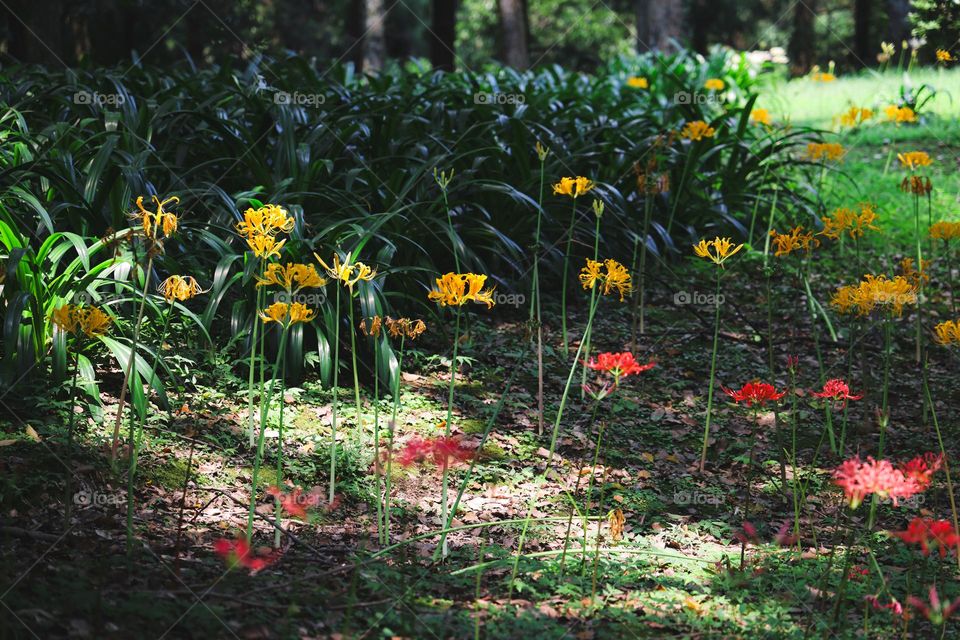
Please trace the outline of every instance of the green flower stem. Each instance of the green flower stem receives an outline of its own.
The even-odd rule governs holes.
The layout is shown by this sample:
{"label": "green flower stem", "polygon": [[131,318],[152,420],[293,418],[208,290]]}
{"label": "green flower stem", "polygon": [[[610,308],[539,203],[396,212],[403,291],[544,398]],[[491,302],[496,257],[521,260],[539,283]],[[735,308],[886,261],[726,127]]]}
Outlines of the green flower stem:
{"label": "green flower stem", "polygon": [[915,355],[916,363],[920,364],[922,356],[922,333],[923,311],[923,297],[924,291],[922,273],[922,241],[920,229],[920,218],[919,195],[914,195],[915,228],[916,254],[916,263],[915,267],[918,275],[917,280],[917,309],[916,332],[916,351]]}
{"label": "green flower stem", "polygon": [[[456,316],[453,349],[450,371],[450,382],[448,394],[448,404],[444,432],[445,438],[450,436],[458,355],[459,340],[462,306],[458,306]],[[442,471],[441,506],[441,524],[444,528],[449,525],[448,510],[449,506],[447,501],[449,480],[449,466],[445,461]],[[442,557],[446,558],[448,554],[448,547],[445,535],[440,544]]]}
{"label": "green flower stem", "polygon": [[885,433],[889,418],[888,407],[888,396],[891,358],[892,326],[889,318],[885,318],[883,323],[884,343],[884,363],[881,416],[877,459],[882,458],[884,445]]}
{"label": "green flower stem", "polygon": [[[591,334],[591,330],[586,330],[583,339],[585,343],[582,368],[581,385],[581,394],[580,392],[581,402],[585,397],[585,387],[587,376],[587,362],[589,359],[591,346],[590,342]],[[599,253],[600,223],[600,216],[596,216],[596,220],[594,250],[594,261],[598,261]],[[597,295],[596,288],[591,288],[591,299],[590,303],[592,307]]]}
{"label": "green flower stem", "polygon": [[[958,521],[958,514],[952,481],[950,467],[942,436],[942,434],[929,387],[927,373],[927,367],[924,365],[923,385],[925,398],[930,408],[932,420],[935,430],[940,451],[942,456],[948,495],[950,501],[954,531],[960,531],[960,521]],[[960,569],[960,554],[957,554],[958,569]]]}
{"label": "green flower stem", "polygon": [[[273,391],[274,382],[281,367],[285,355],[288,335],[289,331],[285,328],[282,332],[278,353],[272,370],[273,374],[270,381],[269,388],[264,388],[262,392],[259,431],[252,475],[251,496],[246,533],[246,539],[248,543],[252,540],[253,524],[257,499],[257,489],[259,474],[263,453],[269,406]],[[266,333],[265,328],[262,334]]]}
{"label": "green flower stem", "polygon": [[704,470],[707,453],[712,411],[718,344],[720,317],[721,266],[716,269],[715,318],[711,362],[709,385],[708,390],[708,404],[706,417],[704,431],[699,469],[702,474]]}
{"label": "green flower stem", "polygon": [[336,443],[338,408],[339,359],[340,313],[340,296],[339,285],[335,283],[336,298],[335,303],[335,337],[333,349],[334,355],[333,385],[332,392],[331,438],[330,457],[329,485],[328,504],[333,504],[335,496],[337,441]]}
{"label": "green flower stem", "polygon": [[[564,542],[564,551],[561,555],[560,564],[560,575],[563,576],[565,568],[566,552],[569,547],[569,543],[572,527],[572,522],[575,511],[579,511],[576,506],[576,494],[578,493],[582,474],[578,471],[573,494],[570,496],[572,505],[568,520]],[[595,421],[600,402],[599,397],[594,401],[589,423],[592,427]],[[584,527],[586,527],[587,512],[585,510],[582,515],[584,519]]]}
{"label": "green flower stem", "polygon": [[[122,420],[125,401],[129,386],[134,377],[136,368],[136,360],[135,356],[138,349],[141,325],[144,317],[153,261],[153,257],[149,256],[146,267],[143,288],[141,292],[141,301],[134,327],[130,356],[121,389],[117,410],[117,416],[115,421],[111,451],[111,465],[115,464],[117,451],[119,444],[119,436]],[[134,273],[136,273],[136,257],[134,253]]]}
{"label": "green flower stem", "polygon": [[451,212],[449,207],[447,189],[444,185],[441,189],[448,225],[448,231],[450,235],[451,247],[455,264],[455,269],[457,273],[460,273],[460,265],[457,247],[455,230],[453,225]]}
{"label": "green flower stem", "polygon": [[67,455],[65,480],[64,513],[64,531],[68,531],[73,501],[73,472],[72,465],[74,449],[74,432],[76,416],[75,398],[79,371],[79,352],[75,352],[74,357],[72,379],[68,399],[70,414],[67,433]]}
{"label": "green flower stem", "polygon": [[394,449],[394,441],[400,398],[400,386],[404,351],[405,335],[401,334],[397,371],[392,393],[393,399],[392,417],[388,427],[388,454],[386,463],[385,486],[384,539],[386,545],[390,544],[391,487],[392,473],[392,461]]}
{"label": "green flower stem", "polygon": [[[162,327],[158,344],[150,371],[152,376],[155,376],[159,381],[158,367],[160,363],[163,344],[167,337],[171,318],[175,303],[171,301],[166,309],[164,314]],[[145,417],[139,421],[138,443],[142,445],[144,436],[148,437],[144,428]],[[148,394],[151,387],[149,380],[148,382]]]}
{"label": "green flower stem", "polygon": [[793,494],[794,517],[794,536],[797,541],[797,548],[800,549],[800,502],[798,489],[799,485],[799,476],[797,460],[797,404],[796,381],[796,371],[792,365],[789,369],[791,396],[791,458]]}
{"label": "green flower stem", "polygon": [[540,162],[540,179],[536,230],[533,251],[534,255],[531,291],[530,324],[536,326],[537,333],[538,411],[538,435],[542,435],[544,430],[544,379],[543,356],[542,323],[542,307],[540,293],[539,259],[542,221],[542,209],[545,179],[545,155]]}
{"label": "green flower stem", "polygon": [[356,328],[354,318],[353,292],[351,287],[348,292],[349,317],[350,327],[352,369],[356,411],[356,424],[358,432],[362,438],[362,411],[358,373],[356,349]]}
{"label": "green flower stem", "polygon": [[645,282],[646,270],[645,266],[648,248],[647,240],[648,236],[652,210],[652,201],[650,194],[646,194],[644,200],[644,216],[642,233],[639,238],[635,238],[634,247],[634,256],[637,251],[637,244],[640,243],[640,257],[639,266],[635,267],[634,272],[639,281],[639,285],[633,296],[632,325],[631,336],[631,351],[636,351],[638,333],[642,336],[645,332]]}
{"label": "green flower stem", "polygon": [[[259,330],[260,320],[257,314],[259,310],[263,307],[263,301],[264,291],[262,287],[256,287],[256,303],[252,323],[250,351],[248,381],[248,418],[247,416],[248,427],[249,447],[253,448],[255,444],[254,390],[255,372],[255,364],[257,360],[258,334]],[[263,261],[260,262],[260,279],[262,279],[265,267]]]}
{"label": "green flower stem", "polygon": [[[285,356],[280,359],[281,364],[279,373],[280,381],[280,393],[277,452],[276,486],[282,490],[284,474],[283,473],[283,426],[285,399],[284,400],[286,386],[285,384],[286,358]],[[275,510],[275,518],[278,525],[282,519],[282,507],[279,496],[276,501]],[[277,526],[274,531],[274,548],[280,548],[281,528]],[[282,348],[285,348],[289,327],[284,327],[281,339]],[[271,391],[273,386],[271,382]]]}
{"label": "green flower stem", "polygon": [[[563,413],[569,395],[569,391],[584,344],[583,339],[580,342],[567,378],[555,421],[553,426],[547,460],[543,472],[540,477],[541,481],[545,479],[552,463]],[[529,502],[526,516],[519,540],[517,553],[515,557],[508,589],[508,597],[511,596],[518,569],[519,560],[522,555],[523,546],[533,510],[536,494],[534,493]],[[600,298],[600,296],[590,308],[585,332],[591,327]]]}
{"label": "green flower stem", "polygon": [[382,473],[379,454],[380,446],[379,403],[379,374],[380,352],[380,335],[374,336],[374,439],[373,453],[376,480],[377,510],[377,522],[378,542],[382,545],[386,544],[385,537],[382,485]]}
{"label": "green flower stem", "polygon": [[561,318],[562,340],[562,347],[565,355],[569,353],[569,344],[567,328],[567,292],[569,272],[569,265],[571,254],[573,236],[576,218],[576,198],[574,197],[567,237],[566,248],[564,256],[562,279],[561,302]]}

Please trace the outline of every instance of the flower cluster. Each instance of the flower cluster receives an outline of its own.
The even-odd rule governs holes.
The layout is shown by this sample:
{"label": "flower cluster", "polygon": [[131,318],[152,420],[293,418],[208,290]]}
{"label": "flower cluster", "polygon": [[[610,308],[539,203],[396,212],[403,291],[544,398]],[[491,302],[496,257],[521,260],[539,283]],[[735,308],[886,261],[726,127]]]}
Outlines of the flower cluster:
{"label": "flower cluster", "polygon": [[804,232],[803,226],[796,226],[788,233],[780,233],[775,229],[771,230],[770,235],[775,246],[775,256],[778,257],[789,255],[794,251],[802,251],[809,252],[820,245],[820,241],[816,239],[813,232]]}
{"label": "flower cluster", "polygon": [[913,123],[917,121],[917,116],[913,109],[907,106],[890,105],[883,109],[888,121],[896,123],[898,126],[902,123]]}
{"label": "flower cluster", "polygon": [[910,175],[903,179],[900,186],[901,191],[918,196],[922,196],[929,195],[932,191],[933,186],[931,180],[927,177],[915,175]]}
{"label": "flower cluster", "polygon": [[693,245],[694,253],[699,257],[707,259],[713,262],[717,265],[722,266],[725,261],[743,248],[743,244],[734,246],[730,238],[723,238],[717,237],[710,242],[702,238],[698,244]]}
{"label": "flower cluster", "polygon": [[898,153],[897,157],[902,166],[912,172],[917,168],[929,166],[932,164],[932,160],[926,151],[910,151],[908,152]]}
{"label": "flower cluster", "polygon": [[295,220],[287,214],[286,210],[277,205],[267,204],[256,209],[248,208],[243,215],[243,220],[236,225],[237,231],[246,241],[250,250],[260,259],[267,260],[272,257],[279,257],[286,240],[278,240],[277,236],[282,233],[289,233],[295,227]]}
{"label": "flower cluster", "polygon": [[552,185],[554,195],[564,195],[576,198],[585,194],[595,188],[595,183],[586,177],[580,176],[574,177],[565,177],[561,178],[560,182]]}
{"label": "flower cluster", "polygon": [[705,138],[712,138],[715,134],[715,129],[702,120],[696,120],[687,123],[681,131],[680,135],[685,139],[693,141],[699,141]]}
{"label": "flower cluster", "polygon": [[784,397],[786,391],[778,392],[771,384],[754,381],[745,384],[738,390],[729,389],[721,385],[721,389],[730,396],[737,403],[744,403],[749,407],[758,406],[762,406],[769,402],[775,402]]}
{"label": "flower cluster", "polygon": [[860,107],[852,106],[839,117],[840,125],[850,127],[856,127],[861,125],[868,120],[872,118],[874,114],[872,109]]}
{"label": "flower cluster", "polygon": [[834,483],[842,488],[851,509],[855,509],[863,502],[864,498],[872,494],[890,499],[896,507],[899,499],[907,499],[923,490],[919,483],[912,477],[908,478],[904,473],[887,460],[876,460],[869,456],[864,462],[857,456],[842,463],[833,473]]}
{"label": "flower cluster", "polygon": [[949,51],[944,49],[936,49],[936,58],[939,63],[944,63],[951,62],[955,59]]}
{"label": "flower cluster", "polygon": [[929,603],[925,602],[916,596],[909,596],[907,601],[909,605],[916,609],[934,625],[943,625],[952,615],[960,605],[960,597],[951,602],[941,602],[935,586],[931,586],[929,590]]}
{"label": "flower cluster", "polygon": [[78,336],[82,335],[88,338],[93,338],[105,335],[112,321],[111,317],[97,307],[88,307],[70,304],[66,304],[54,310],[51,315],[51,320],[55,326],[66,333]]}
{"label": "flower cluster", "polygon": [[903,473],[906,478],[911,479],[917,483],[921,490],[926,490],[932,482],[932,477],[943,465],[943,455],[934,453],[927,453],[916,457],[898,466],[898,469]]}
{"label": "flower cluster", "polygon": [[648,79],[645,77],[632,76],[627,79],[626,83],[628,87],[636,89],[649,89],[649,84]]}
{"label": "flower cluster", "polygon": [[931,225],[929,229],[929,234],[931,238],[947,241],[960,238],[960,222],[939,221]]}
{"label": "flower cluster", "polygon": [[930,278],[928,273],[929,261],[921,259],[921,265],[919,270],[916,269],[913,258],[905,257],[899,263],[901,275],[913,284],[914,289],[918,289],[921,285],[929,282]]}
{"label": "flower cluster", "polygon": [[259,313],[260,316],[264,323],[275,322],[285,327],[298,323],[306,323],[312,321],[316,315],[316,311],[309,309],[304,303],[296,302],[290,304],[283,302],[276,302]]}
{"label": "flower cluster", "polygon": [[751,110],[750,120],[756,123],[771,126],[773,123],[772,117],[767,109],[759,108]]}
{"label": "flower cluster", "polygon": [[892,279],[888,279],[885,275],[876,276],[867,274],[864,281],[856,285],[846,285],[839,288],[832,297],[830,304],[841,313],[848,313],[856,310],[858,315],[865,316],[877,309],[883,310],[890,315],[901,316],[904,304],[917,304],[917,293],[912,283],[902,276],[896,276]]}
{"label": "flower cluster", "polygon": [[402,466],[410,466],[428,461],[432,461],[436,466],[443,469],[454,463],[461,462],[467,462],[473,458],[476,449],[464,445],[458,436],[440,436],[433,438],[425,438],[415,437],[408,441],[396,456],[395,461]]}
{"label": "flower cluster", "polygon": [[824,229],[819,234],[835,240],[839,238],[846,230],[851,238],[858,238],[863,236],[866,230],[880,231],[874,224],[877,217],[875,206],[869,203],[859,203],[856,210],[844,207],[836,209],[831,216],[823,216]]}
{"label": "flower cluster", "polygon": [[704,89],[714,91],[719,91],[725,89],[725,84],[723,80],[718,78],[710,78],[705,81],[704,85]]}
{"label": "flower cluster", "polygon": [[272,263],[267,266],[262,278],[257,278],[257,286],[280,286],[288,292],[294,292],[304,288],[314,288],[321,287],[327,284],[327,280],[320,275],[313,264],[288,263],[284,265],[277,263]]}
{"label": "flower cluster", "polygon": [[858,400],[862,399],[863,395],[851,395],[849,385],[842,379],[829,379],[824,385],[822,391],[818,392],[813,392],[812,395],[819,398],[833,400],[834,402],[843,401],[844,407],[849,400]]}
{"label": "flower cluster", "polygon": [[251,573],[255,573],[273,564],[280,557],[276,553],[260,549],[256,554],[244,537],[239,537],[233,540],[221,539],[214,542],[213,548],[216,554],[224,558],[229,570],[239,565],[251,570]]}
{"label": "flower cluster", "polygon": [[352,290],[355,285],[361,281],[369,282],[375,278],[377,274],[376,270],[363,263],[358,261],[352,262],[341,261],[340,256],[335,253],[329,266],[316,254],[314,254],[315,258],[331,279],[339,282],[344,286]]}
{"label": "flower cluster", "polygon": [[400,318],[396,319],[388,316],[383,320],[390,337],[395,338],[403,336],[408,339],[415,339],[425,332],[427,328],[425,322],[421,319]]}
{"label": "flower cluster", "polygon": [[625,266],[613,259],[606,259],[603,263],[587,258],[586,266],[581,269],[579,279],[584,289],[594,289],[598,283],[602,286],[601,291],[602,295],[609,295],[613,290],[619,294],[621,303],[625,300],[625,295],[631,292],[631,277]]}
{"label": "flower cluster", "polygon": [[938,343],[942,345],[947,346],[955,344],[960,346],[960,320],[954,321],[945,321],[940,323],[935,326],[936,338]]}
{"label": "flower cluster", "polygon": [[169,237],[177,231],[178,225],[178,218],[175,214],[165,211],[164,207],[170,203],[179,204],[179,198],[174,196],[161,201],[155,194],[151,199],[156,207],[155,211],[151,212],[143,206],[144,196],[139,196],[135,203],[140,211],[129,215],[140,222],[145,237],[152,241],[156,241],[164,237]]}
{"label": "flower cluster", "polygon": [[466,273],[462,274],[450,272],[436,279],[436,288],[428,293],[429,300],[436,302],[442,306],[461,306],[469,302],[473,302],[486,305],[488,309],[493,307],[495,303],[493,299],[494,288],[483,290],[488,276],[480,274]]}
{"label": "flower cluster", "polygon": [[162,282],[158,288],[159,293],[170,303],[177,301],[182,302],[190,299],[199,294],[204,292],[200,287],[197,281],[191,276],[172,275]]}
{"label": "flower cluster", "polygon": [[288,493],[276,486],[270,486],[266,491],[267,495],[273,496],[279,503],[283,511],[290,516],[306,520],[309,516],[308,509],[313,509],[323,505],[324,510],[330,510],[335,507],[325,504],[324,490],[320,487],[314,487],[309,491],[305,491],[300,487],[293,487]]}
{"label": "flower cluster", "polygon": [[812,142],[807,144],[806,153],[807,160],[816,161],[822,161],[826,160],[833,161],[838,161],[842,159],[845,154],[845,150],[841,144],[837,143],[818,143]]}
{"label": "flower cluster", "polygon": [[617,353],[607,352],[599,354],[596,358],[592,358],[585,364],[588,368],[613,375],[615,379],[619,380],[621,378],[639,374],[651,369],[656,365],[653,361],[642,365],[636,361],[634,355],[630,352],[625,352]]}

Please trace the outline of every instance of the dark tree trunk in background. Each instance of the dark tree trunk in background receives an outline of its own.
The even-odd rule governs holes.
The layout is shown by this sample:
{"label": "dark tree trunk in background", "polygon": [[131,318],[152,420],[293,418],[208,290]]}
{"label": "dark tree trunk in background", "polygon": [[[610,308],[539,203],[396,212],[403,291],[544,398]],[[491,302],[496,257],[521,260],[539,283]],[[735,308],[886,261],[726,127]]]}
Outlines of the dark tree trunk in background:
{"label": "dark tree trunk in background", "polygon": [[527,17],[523,0],[498,0],[502,30],[503,48],[503,59],[507,65],[521,70],[528,68],[530,64],[527,40]]}
{"label": "dark tree trunk in background", "polygon": [[452,71],[455,67],[456,12],[458,4],[457,0],[432,0],[432,22],[430,32],[428,36],[430,44],[430,58],[434,69]]}
{"label": "dark tree trunk in background", "polygon": [[365,0],[350,0],[345,23],[347,39],[346,45],[347,49],[344,55],[344,59],[353,62],[358,71],[362,71],[364,51],[363,46],[363,37],[365,29]]}
{"label": "dark tree trunk in background", "polygon": [[899,51],[903,40],[910,38],[910,25],[908,20],[908,16],[910,9],[910,0],[886,0],[886,7],[888,24],[886,40],[894,44]]}
{"label": "dark tree trunk in background", "polygon": [[637,51],[642,52],[654,50],[661,51],[673,51],[676,47],[675,42],[680,42],[684,32],[685,21],[684,0],[635,0],[635,11],[637,26]]}
{"label": "dark tree trunk in background", "polygon": [[807,73],[815,60],[815,19],[817,8],[817,0],[805,0],[796,4],[794,11],[794,18],[793,31],[788,46],[788,52],[791,70],[794,75],[801,75]]}
{"label": "dark tree trunk in background", "polygon": [[869,65],[872,60],[875,47],[871,41],[871,31],[874,0],[855,0],[854,9],[854,44],[853,48],[857,67],[863,67]]}
{"label": "dark tree trunk in background", "polygon": [[708,51],[709,44],[708,39],[708,28],[712,18],[708,0],[692,0],[689,20],[691,24],[691,47],[699,53],[706,55]]}
{"label": "dark tree trunk in background", "polygon": [[375,72],[383,68],[386,58],[386,17],[384,0],[365,0],[365,28],[362,45],[363,49],[363,70]]}
{"label": "dark tree trunk in background", "polygon": [[67,26],[65,21],[63,2],[56,0],[40,3],[33,0],[9,0],[0,5],[0,9],[4,14],[10,30],[10,37],[8,48],[9,54],[21,62],[47,64],[56,67],[73,64],[73,54],[66,45]]}

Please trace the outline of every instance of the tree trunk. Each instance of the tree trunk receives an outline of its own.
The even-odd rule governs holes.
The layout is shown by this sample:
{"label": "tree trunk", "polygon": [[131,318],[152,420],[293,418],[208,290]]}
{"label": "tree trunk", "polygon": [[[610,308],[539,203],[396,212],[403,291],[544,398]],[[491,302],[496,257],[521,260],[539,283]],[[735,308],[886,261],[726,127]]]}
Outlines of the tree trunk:
{"label": "tree trunk", "polygon": [[384,5],[384,0],[365,0],[365,32],[363,36],[363,71],[377,72],[383,68],[386,58],[386,15]]}
{"label": "tree trunk", "polygon": [[637,52],[656,51],[668,52],[676,50],[676,45],[683,35],[685,19],[684,0],[635,0],[635,11],[637,26]]}
{"label": "tree trunk", "polygon": [[871,26],[874,0],[855,0],[854,9],[854,53],[857,67],[864,67],[870,64],[874,48],[871,41]]}
{"label": "tree trunk", "polygon": [[74,63],[69,47],[64,46],[68,29],[65,19],[63,3],[59,1],[40,3],[29,0],[16,0],[0,5],[0,9],[4,10],[9,28],[8,52],[20,62],[45,64],[57,67]]}
{"label": "tree trunk", "polygon": [[457,0],[432,0],[432,25],[428,37],[430,44],[430,58],[434,69],[452,71],[455,67],[455,48]]}
{"label": "tree trunk", "polygon": [[791,70],[794,75],[804,75],[814,63],[815,57],[815,19],[817,8],[817,0],[807,0],[803,2],[798,2],[795,7],[793,31],[788,46]]}
{"label": "tree trunk", "polygon": [[498,2],[502,29],[503,59],[506,65],[522,70],[528,68],[530,63],[526,35],[527,34],[525,8],[522,0],[499,0]]}
{"label": "tree trunk", "polygon": [[887,40],[892,43],[899,49],[902,42],[910,37],[910,26],[908,18],[910,7],[910,0],[887,0],[886,5],[887,17],[888,17]]}
{"label": "tree trunk", "polygon": [[347,37],[346,50],[343,57],[353,63],[358,72],[362,72],[364,52],[363,45],[363,39],[365,28],[365,0],[350,0],[345,21],[345,29]]}
{"label": "tree trunk", "polygon": [[691,32],[691,47],[700,54],[706,55],[708,52],[708,28],[713,19],[713,16],[707,0],[693,0],[689,17]]}

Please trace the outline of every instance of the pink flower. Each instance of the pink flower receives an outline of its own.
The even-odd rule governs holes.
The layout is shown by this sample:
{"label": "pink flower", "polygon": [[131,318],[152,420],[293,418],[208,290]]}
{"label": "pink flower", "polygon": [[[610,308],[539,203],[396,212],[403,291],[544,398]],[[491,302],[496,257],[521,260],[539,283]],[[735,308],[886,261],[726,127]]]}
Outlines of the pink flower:
{"label": "pink flower", "polygon": [[599,354],[596,359],[592,359],[585,365],[594,370],[601,371],[612,374],[617,382],[620,378],[638,374],[651,369],[656,365],[652,361],[642,365],[636,361],[633,354],[629,352],[613,353],[608,352]]}
{"label": "pink flower", "polygon": [[891,598],[891,602],[884,605],[880,604],[878,596],[874,595],[867,595],[864,599],[871,604],[875,610],[890,610],[894,615],[901,616],[903,615],[903,608],[900,602],[893,598]]}
{"label": "pink flower", "polygon": [[444,468],[453,463],[470,461],[475,453],[474,449],[463,445],[458,436],[440,436],[435,438],[424,439],[415,437],[408,441],[396,456],[397,463],[402,466],[410,466],[430,460],[440,468]]}
{"label": "pink flower", "polygon": [[908,596],[908,604],[916,609],[933,624],[938,626],[944,623],[954,612],[960,604],[960,597],[951,603],[949,601],[945,602],[941,602],[935,586],[931,586],[929,590],[929,605],[925,602],[914,596]]}
{"label": "pink flower", "polygon": [[864,463],[857,456],[844,462],[833,472],[834,482],[843,489],[851,509],[856,509],[867,495],[876,494],[882,498],[890,498],[896,507],[900,498],[908,498],[922,491],[923,487],[913,478],[908,478],[901,470],[897,469],[887,460],[878,461],[869,456]]}
{"label": "pink flower", "polygon": [[[280,503],[282,510],[292,517],[308,519],[308,509],[316,508],[323,503],[323,488],[315,487],[306,493],[301,487],[294,487],[289,493],[285,493],[278,487],[272,486],[265,490],[267,494],[275,497]],[[333,505],[325,506],[325,510],[333,510],[339,501],[337,496],[334,501]]]}
{"label": "pink flower", "polygon": [[222,557],[226,561],[228,568],[232,569],[234,566],[240,565],[251,570],[251,573],[255,573],[263,569],[276,561],[280,555],[274,552],[261,550],[258,554],[254,554],[249,543],[242,536],[233,540],[225,539],[219,539],[214,542],[213,548],[216,554]]}
{"label": "pink flower", "polygon": [[918,456],[899,466],[899,468],[907,478],[913,478],[923,491],[928,488],[932,481],[932,475],[942,467],[943,463],[943,458],[942,454],[936,454],[928,452],[922,456]]}
{"label": "pink flower", "polygon": [[906,543],[920,544],[923,555],[929,555],[931,543],[938,549],[941,558],[945,557],[948,550],[956,550],[960,543],[960,539],[951,522],[944,520],[935,520],[917,517],[912,520],[905,531],[890,531],[891,535],[898,537]]}

